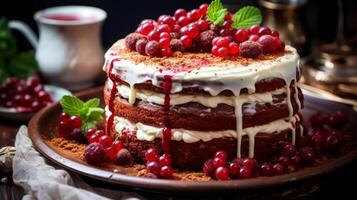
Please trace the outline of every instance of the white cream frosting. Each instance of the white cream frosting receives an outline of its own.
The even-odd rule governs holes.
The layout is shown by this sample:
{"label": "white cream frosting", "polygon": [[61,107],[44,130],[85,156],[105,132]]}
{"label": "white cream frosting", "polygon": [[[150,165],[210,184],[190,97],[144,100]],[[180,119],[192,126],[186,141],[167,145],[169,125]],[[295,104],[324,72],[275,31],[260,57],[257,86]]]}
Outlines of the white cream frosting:
{"label": "white cream frosting", "polygon": [[[234,107],[236,98],[235,96],[209,96],[197,95],[175,94],[170,94],[170,105],[179,105],[191,102],[195,102],[210,108],[215,108],[219,104],[226,104]],[[147,90],[140,90],[131,88],[125,85],[118,85],[117,88],[118,94],[122,97],[129,100],[129,104],[134,104],[136,99],[139,99],[147,102],[154,103],[160,105],[164,105],[164,99],[165,95],[163,94]],[[263,93],[245,94],[240,95],[239,97],[242,102],[254,102],[273,103],[273,95],[284,94],[286,90],[283,88],[281,88],[276,90],[268,92]],[[109,88],[111,89],[113,85],[111,80],[108,80]]]}
{"label": "white cream frosting", "polygon": [[[238,134],[236,130],[210,131],[198,131],[183,129],[172,129],[171,140],[180,141],[187,143],[192,143],[200,141],[206,142],[218,138],[222,138],[226,137],[237,138]],[[252,156],[254,155],[254,151],[255,135],[258,133],[266,133],[271,134],[279,132],[288,129],[295,130],[292,124],[299,120],[298,116],[296,115],[289,119],[281,119],[262,125],[252,127],[244,128],[242,132],[242,136],[248,135],[249,141],[249,155]],[[163,128],[146,125],[142,123],[134,123],[122,117],[116,116],[114,118],[115,129],[118,135],[120,136],[123,130],[126,129],[136,132],[136,136],[138,140],[148,141],[152,141],[156,138],[162,138],[162,134]],[[110,111],[106,107],[106,116],[110,116]]]}
{"label": "white cream frosting", "polygon": [[[255,60],[252,64],[245,66],[238,63],[227,65],[216,63],[215,66],[206,67],[202,67],[189,72],[185,71],[179,72],[162,71],[156,64],[147,65],[143,63],[136,64],[132,61],[124,59],[120,59],[120,55],[113,55],[110,49],[105,55],[106,61],[104,68],[106,71],[110,64],[114,64],[113,73],[119,75],[121,79],[129,84],[131,89],[129,98],[129,102],[133,104],[138,94],[133,86],[136,84],[151,81],[154,86],[161,87],[163,75],[172,75],[172,81],[171,94],[182,91],[185,86],[180,83],[183,81],[188,81],[194,84],[187,87],[197,87],[211,94],[215,98],[221,92],[225,90],[230,90],[235,96],[234,102],[226,103],[235,105],[236,124],[237,150],[237,157],[241,157],[241,141],[242,137],[245,133],[242,127],[243,114],[242,111],[242,106],[247,100],[240,95],[241,89],[247,88],[249,94],[255,93],[255,83],[263,79],[272,78],[280,78],[284,80],[286,84],[285,90],[287,97],[287,101],[289,112],[289,122],[296,118],[293,115],[293,109],[290,97],[291,92],[289,87],[291,82],[297,82],[296,77],[296,70],[300,71],[300,65],[299,56],[294,48],[286,45],[285,50],[292,52],[277,58],[269,60]],[[249,136],[250,145],[249,147],[250,151],[249,156],[253,157],[255,152],[250,150],[254,147],[254,136]],[[301,109],[301,104],[298,98],[297,85],[295,83],[295,91],[294,98],[297,103],[299,110]],[[209,102],[200,100],[202,104],[214,106],[217,103],[213,100]],[[170,105],[174,105],[175,99],[170,94]],[[293,129],[293,144],[295,141],[295,129]],[[112,61],[117,58],[120,60]],[[170,66],[174,68],[177,66]]]}

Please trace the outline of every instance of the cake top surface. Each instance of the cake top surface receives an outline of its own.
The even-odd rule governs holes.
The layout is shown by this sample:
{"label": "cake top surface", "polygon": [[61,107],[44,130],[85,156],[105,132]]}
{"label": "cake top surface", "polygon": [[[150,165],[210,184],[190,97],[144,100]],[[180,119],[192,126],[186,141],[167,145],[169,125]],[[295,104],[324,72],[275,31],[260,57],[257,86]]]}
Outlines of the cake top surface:
{"label": "cake top surface", "polygon": [[291,59],[295,60],[298,56],[295,49],[290,46],[286,46],[285,51],[277,52],[273,54],[261,54],[256,58],[252,59],[252,58],[237,57],[223,58],[215,56],[210,53],[201,52],[203,53],[179,52],[179,51],[174,53],[174,56],[170,57],[149,57],[138,53],[127,48],[123,39],[113,44],[111,48],[107,51],[106,56],[107,60],[111,59],[115,57],[125,60],[132,63],[134,68],[136,64],[137,65],[145,65],[154,68],[158,70],[176,72],[189,72],[196,71],[202,68],[221,68],[222,70],[225,68],[229,68],[233,66],[237,68],[246,68],[250,66],[259,65],[263,65],[264,63],[275,62],[285,62]]}

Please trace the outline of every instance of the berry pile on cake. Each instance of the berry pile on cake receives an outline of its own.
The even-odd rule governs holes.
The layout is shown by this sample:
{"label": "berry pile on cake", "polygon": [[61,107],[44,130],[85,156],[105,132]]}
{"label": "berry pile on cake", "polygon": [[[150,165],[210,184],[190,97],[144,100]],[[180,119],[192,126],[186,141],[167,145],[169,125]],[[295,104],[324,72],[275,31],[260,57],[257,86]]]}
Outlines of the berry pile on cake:
{"label": "berry pile on cake", "polygon": [[225,160],[244,157],[254,158],[260,163],[268,161],[275,156],[281,142],[285,141],[294,145],[302,131],[300,112],[303,105],[303,97],[297,83],[300,77],[299,56],[294,48],[286,45],[279,38],[279,33],[268,28],[258,25],[261,21],[259,10],[253,7],[244,7],[234,14],[229,13],[218,0],[214,0],[210,5],[203,5],[188,12],[183,9],[178,9],[173,16],[163,15],[157,20],[143,20],[135,32],[130,34],[124,39],[117,41],[105,54],[106,61],[104,68],[108,76],[104,91],[104,97],[106,104],[106,129],[113,138],[118,138],[137,161],[146,162],[145,154],[148,149],[155,149],[159,153],[170,156],[170,165],[177,169],[201,170],[205,162],[214,156],[217,151],[226,152]]}

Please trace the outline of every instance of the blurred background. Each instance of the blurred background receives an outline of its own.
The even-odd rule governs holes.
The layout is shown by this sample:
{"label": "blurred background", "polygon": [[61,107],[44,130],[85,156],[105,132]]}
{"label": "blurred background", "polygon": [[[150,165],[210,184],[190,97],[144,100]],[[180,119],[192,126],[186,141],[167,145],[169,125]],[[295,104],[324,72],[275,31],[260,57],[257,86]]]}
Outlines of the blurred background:
{"label": "blurred background", "polygon": [[[285,41],[297,48],[302,58],[302,63],[304,67],[304,80],[312,85],[322,88],[339,95],[353,98],[357,98],[357,55],[356,51],[357,37],[357,24],[355,20],[357,16],[357,1],[339,0],[320,1],[314,0],[248,0],[244,1],[230,0],[222,0],[232,13],[244,5],[254,5],[260,7],[263,13],[264,24],[278,30]],[[104,50],[117,40],[134,31],[141,20],[147,18],[157,19],[160,14],[172,14],[176,9],[181,7],[188,10],[197,7],[203,3],[210,3],[210,1],[198,0],[161,0],[139,1],[135,0],[127,1],[120,1],[108,0],[104,1],[96,0],[29,0],[25,1],[8,1],[0,7],[0,14],[9,19],[16,19],[24,21],[37,31],[37,27],[33,17],[34,12],[49,7],[64,5],[88,5],[104,9],[109,14],[103,26],[102,39]],[[31,49],[30,45],[19,33],[15,33],[21,49]]]}

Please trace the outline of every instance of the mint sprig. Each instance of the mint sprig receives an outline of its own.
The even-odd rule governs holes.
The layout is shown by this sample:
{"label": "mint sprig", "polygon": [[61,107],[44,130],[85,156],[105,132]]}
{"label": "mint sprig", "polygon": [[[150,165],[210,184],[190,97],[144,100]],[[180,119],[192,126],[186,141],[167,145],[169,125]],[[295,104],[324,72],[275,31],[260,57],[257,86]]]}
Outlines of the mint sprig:
{"label": "mint sprig", "polygon": [[218,25],[222,25],[225,17],[228,12],[224,7],[220,0],[213,0],[208,7],[206,15],[207,15],[207,17],[213,24]]}
{"label": "mint sprig", "polygon": [[16,77],[22,79],[27,77],[33,74],[37,71],[37,63],[34,56],[33,52],[19,52],[16,44],[16,40],[12,33],[10,28],[9,28],[7,20],[4,18],[0,18],[0,86],[6,78],[11,77]]}
{"label": "mint sprig", "polygon": [[98,98],[94,98],[84,102],[80,99],[75,96],[67,95],[62,97],[60,101],[63,111],[64,112],[69,115],[74,116],[80,116],[82,120],[82,126],[81,128],[83,133],[86,133],[88,129],[96,127],[97,123],[101,121],[103,117],[102,116],[102,115],[105,110],[99,107],[100,101]]}
{"label": "mint sprig", "polygon": [[251,26],[256,24],[260,24],[262,21],[262,17],[259,9],[255,7],[251,6],[245,6],[236,12],[233,16],[233,22],[232,27],[235,28],[247,28]]}
{"label": "mint sprig", "polygon": [[[245,6],[236,12],[233,16],[233,20],[232,27],[237,29],[240,28],[246,28],[256,24],[260,24],[262,21],[262,17],[259,9],[255,7],[251,6]],[[208,20],[209,20],[215,25],[222,25],[226,16],[228,12],[229,11],[225,8],[220,0],[213,0],[209,5],[206,13]]]}

